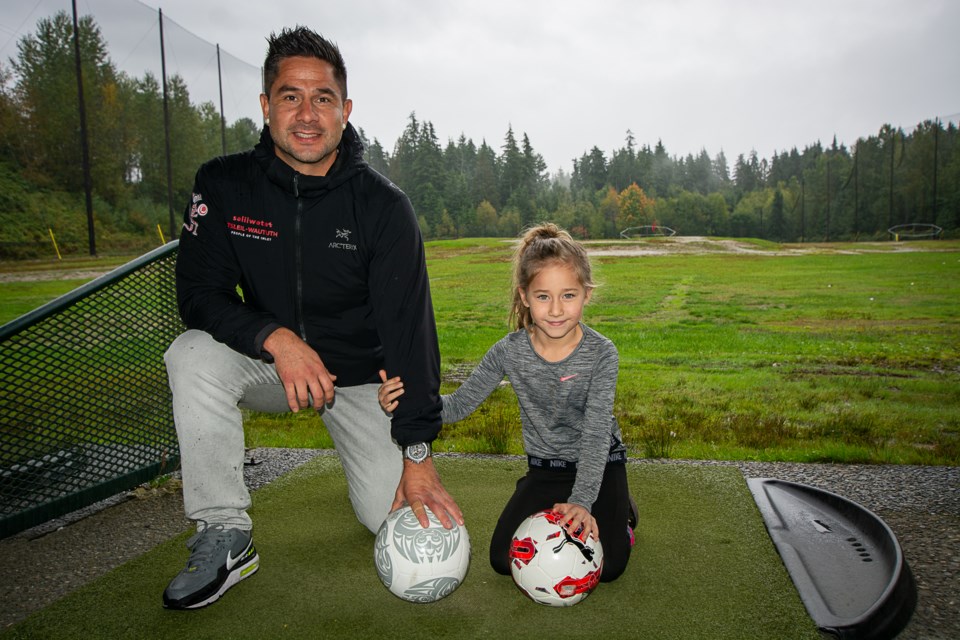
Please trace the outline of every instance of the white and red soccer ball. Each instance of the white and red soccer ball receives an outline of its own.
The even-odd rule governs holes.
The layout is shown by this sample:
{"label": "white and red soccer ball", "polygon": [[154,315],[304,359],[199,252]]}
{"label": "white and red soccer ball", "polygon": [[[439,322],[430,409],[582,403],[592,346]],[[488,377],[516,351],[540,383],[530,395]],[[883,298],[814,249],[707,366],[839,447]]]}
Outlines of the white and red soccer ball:
{"label": "white and red soccer ball", "polygon": [[598,585],[603,565],[603,554],[601,542],[592,538],[581,529],[575,536],[568,533],[563,526],[565,516],[550,509],[533,514],[525,519],[517,529],[511,542],[510,557],[511,574],[517,586],[531,599],[541,604],[560,607],[573,605],[583,600]]}
{"label": "white and red soccer ball", "polygon": [[470,539],[465,527],[454,524],[452,529],[445,529],[435,515],[424,506],[431,526],[423,528],[409,506],[405,506],[390,513],[381,526],[375,540],[374,557],[377,573],[384,585],[395,595],[407,601],[418,603],[430,603],[447,596],[457,589],[464,579],[470,563]]}

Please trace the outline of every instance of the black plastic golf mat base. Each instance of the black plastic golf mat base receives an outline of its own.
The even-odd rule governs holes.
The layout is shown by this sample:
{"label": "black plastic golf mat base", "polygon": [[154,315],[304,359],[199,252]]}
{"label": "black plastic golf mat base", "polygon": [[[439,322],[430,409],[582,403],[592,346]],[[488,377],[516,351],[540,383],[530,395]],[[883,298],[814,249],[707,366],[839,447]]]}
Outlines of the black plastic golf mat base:
{"label": "black plastic golf mat base", "polygon": [[752,478],[747,481],[771,537],[809,613],[823,635],[836,638],[881,640],[895,637],[909,621],[917,602],[916,584],[895,535],[883,520],[865,508],[838,495],[806,485],[768,478]]}

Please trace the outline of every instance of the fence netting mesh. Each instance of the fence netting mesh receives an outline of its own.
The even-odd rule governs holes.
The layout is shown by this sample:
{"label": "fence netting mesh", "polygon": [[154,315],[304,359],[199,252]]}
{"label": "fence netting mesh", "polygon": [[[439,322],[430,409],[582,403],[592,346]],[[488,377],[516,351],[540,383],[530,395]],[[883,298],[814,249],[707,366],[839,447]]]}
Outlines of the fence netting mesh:
{"label": "fence netting mesh", "polygon": [[176,307],[175,282],[176,242],[89,285],[88,293],[55,303],[53,312],[3,335],[0,345],[0,538],[85,506],[172,470],[180,461],[162,353],[183,329]]}

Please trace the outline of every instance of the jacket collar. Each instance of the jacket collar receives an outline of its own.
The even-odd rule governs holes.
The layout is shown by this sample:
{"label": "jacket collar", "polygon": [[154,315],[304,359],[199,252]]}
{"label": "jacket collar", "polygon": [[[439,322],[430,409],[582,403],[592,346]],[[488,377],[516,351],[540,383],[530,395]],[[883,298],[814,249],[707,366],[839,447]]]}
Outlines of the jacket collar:
{"label": "jacket collar", "polygon": [[[288,193],[310,196],[318,195],[334,189],[345,182],[354,175],[366,164],[363,158],[363,145],[353,125],[348,123],[341,139],[338,156],[330,170],[326,176],[312,176],[299,173],[276,155],[274,144],[267,124],[263,127],[259,141],[254,150],[255,159],[271,181]],[[293,185],[296,177],[296,191]]]}

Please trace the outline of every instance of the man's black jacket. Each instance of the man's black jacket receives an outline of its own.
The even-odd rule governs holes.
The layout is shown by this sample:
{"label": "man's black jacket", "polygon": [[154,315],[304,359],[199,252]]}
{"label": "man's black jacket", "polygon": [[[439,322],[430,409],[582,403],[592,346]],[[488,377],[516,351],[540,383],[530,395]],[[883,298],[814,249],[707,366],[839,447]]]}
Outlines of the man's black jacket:
{"label": "man's black jacket", "polygon": [[179,309],[186,326],[210,333],[214,338],[251,357],[270,359],[261,349],[266,337],[279,326],[290,328],[315,349],[340,387],[379,382],[379,368],[404,380],[405,394],[393,416],[392,435],[399,444],[434,440],[440,428],[439,352],[422,239],[416,217],[406,194],[363,162],[361,142],[351,124],[343,135],[337,160],[326,177],[301,175],[277,157],[267,127],[253,151],[212,159],[198,170],[192,197],[185,212],[176,271]]}

